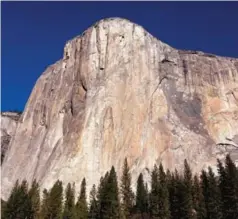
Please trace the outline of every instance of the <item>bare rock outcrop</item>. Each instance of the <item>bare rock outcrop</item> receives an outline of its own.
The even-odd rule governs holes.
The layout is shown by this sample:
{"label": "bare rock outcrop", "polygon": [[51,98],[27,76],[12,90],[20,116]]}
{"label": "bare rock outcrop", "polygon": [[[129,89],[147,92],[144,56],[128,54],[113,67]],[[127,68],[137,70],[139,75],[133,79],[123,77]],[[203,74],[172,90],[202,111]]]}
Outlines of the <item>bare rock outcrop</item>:
{"label": "bare rock outcrop", "polygon": [[217,158],[223,158],[227,152],[231,152],[233,160],[238,160],[238,59],[217,56],[200,52],[177,50],[155,38],[140,26],[124,19],[117,18],[103,19],[88,29],[81,35],[66,43],[63,58],[51,66],[47,68],[38,80],[27,103],[2,167],[2,196],[6,198],[16,179],[26,179],[31,182],[35,177],[43,188],[49,188],[58,178],[65,183],[75,182],[78,189],[82,178],[86,176],[88,189],[114,164],[119,173],[126,156],[130,164],[133,181],[137,178],[139,173],[143,172],[148,181],[149,173],[147,168],[152,168],[155,163],[163,162],[166,168],[182,168],[186,157],[195,172],[215,163]]}
{"label": "bare rock outcrop", "polygon": [[7,152],[10,141],[14,134],[16,130],[17,124],[21,114],[17,112],[2,112],[0,116],[1,124],[0,130],[1,136],[1,165],[3,161],[6,153]]}

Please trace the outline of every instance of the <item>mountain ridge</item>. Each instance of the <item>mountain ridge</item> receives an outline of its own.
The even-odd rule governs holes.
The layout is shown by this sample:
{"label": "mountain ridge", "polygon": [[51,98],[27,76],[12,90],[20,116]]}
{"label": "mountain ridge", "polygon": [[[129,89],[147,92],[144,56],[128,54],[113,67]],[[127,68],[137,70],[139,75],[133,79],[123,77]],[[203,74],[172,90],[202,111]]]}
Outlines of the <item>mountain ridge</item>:
{"label": "mountain ridge", "polygon": [[156,163],[163,162],[166,168],[176,168],[181,169],[185,158],[189,160],[194,172],[216,163],[216,158],[223,158],[227,152],[232,153],[233,159],[237,160],[237,150],[230,146],[226,147],[216,144],[227,144],[232,142],[237,144],[238,116],[237,98],[238,94],[238,59],[234,59],[210,55],[206,56],[200,52],[190,52],[184,53],[162,42],[150,34],[142,27],[119,17],[110,21],[110,18],[101,20],[78,36],[65,43],[63,58],[47,68],[36,82],[17,127],[2,167],[2,190],[3,198],[7,197],[16,179],[22,179],[26,178],[29,182],[36,178],[39,182],[42,188],[49,188],[56,179],[62,180],[64,184],[74,181],[78,185],[85,176],[88,180],[88,187],[97,182],[103,174],[110,169],[113,164],[118,171],[122,166],[123,160],[127,157],[134,182],[140,172],[144,174],[146,180],[150,179],[150,173],[145,168],[150,168]]}

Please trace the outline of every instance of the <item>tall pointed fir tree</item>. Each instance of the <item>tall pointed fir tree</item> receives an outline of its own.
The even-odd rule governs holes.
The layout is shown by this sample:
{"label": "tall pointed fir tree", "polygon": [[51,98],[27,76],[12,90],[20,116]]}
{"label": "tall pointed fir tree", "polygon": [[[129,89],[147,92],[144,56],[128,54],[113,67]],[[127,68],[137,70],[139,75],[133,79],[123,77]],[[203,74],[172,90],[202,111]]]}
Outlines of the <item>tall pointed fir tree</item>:
{"label": "tall pointed fir tree", "polygon": [[159,207],[160,196],[159,192],[160,188],[159,179],[159,171],[157,166],[155,164],[151,174],[151,191],[149,197],[150,208],[150,212],[151,218],[159,218],[160,215],[159,214],[160,208],[159,210],[160,205]]}
{"label": "tall pointed fir tree", "polygon": [[184,165],[184,173],[183,180],[184,181],[180,182],[181,206],[181,217],[185,219],[191,219],[195,217],[195,213],[193,208],[192,193],[192,183],[193,185],[192,178],[192,173],[188,163],[186,159],[185,158]]}
{"label": "tall pointed fir tree", "polygon": [[65,191],[65,198],[63,214],[63,219],[73,219],[74,217],[75,198],[75,184],[71,185],[71,183],[68,183]]}
{"label": "tall pointed fir tree", "polygon": [[97,191],[97,218],[101,219],[103,216],[104,206],[102,205],[104,200],[103,200],[104,198],[106,185],[108,180],[109,174],[107,171],[105,175],[103,176],[105,177],[101,177],[99,185]]}
{"label": "tall pointed fir tree", "polygon": [[131,184],[131,176],[129,172],[128,162],[127,161],[127,157],[124,162],[123,170],[122,172],[121,185],[121,189],[122,207],[121,205],[122,209],[123,218],[127,219],[131,218],[131,211],[132,213],[134,195],[132,191]]}
{"label": "tall pointed fir tree", "polygon": [[28,194],[28,185],[26,180],[23,180],[20,186],[17,180],[14,187],[8,200],[5,207],[2,217],[4,219],[14,219],[29,218],[33,218],[33,214],[32,209],[31,202],[30,198]]}
{"label": "tall pointed fir tree", "polygon": [[217,218],[221,218],[221,211],[219,190],[213,173],[211,169],[209,169],[209,173],[208,173],[204,170],[202,171],[201,176],[202,189],[205,203],[207,216],[206,218],[208,219]]}
{"label": "tall pointed fir tree", "polygon": [[219,160],[218,161],[219,182],[219,184],[221,193],[221,197],[223,209],[223,218],[226,219],[233,219],[238,218],[238,179],[237,170],[234,164],[229,155],[226,156],[225,164],[225,168]]}
{"label": "tall pointed fir tree", "polygon": [[180,190],[179,185],[180,187],[181,178],[177,170],[175,168],[175,172],[171,174],[171,177],[169,183],[168,181],[169,196],[170,208],[171,218],[174,219],[180,219]]}
{"label": "tall pointed fir tree", "polygon": [[162,163],[160,163],[159,170],[159,176],[158,174],[159,180],[159,219],[169,219],[170,217],[169,194],[167,180]]}
{"label": "tall pointed fir tree", "polygon": [[207,197],[206,197],[208,201],[207,212],[207,218],[210,219],[215,218],[220,219],[222,218],[221,203],[221,195],[217,180],[216,179],[215,175],[212,170],[210,166],[208,169],[208,191],[209,193]]}
{"label": "tall pointed fir tree", "polygon": [[197,175],[194,176],[192,191],[193,200],[193,204],[196,214],[196,219],[206,219],[206,209],[205,202],[201,186]]}
{"label": "tall pointed fir tree", "polygon": [[99,213],[98,208],[97,193],[95,184],[94,184],[90,192],[90,205],[88,218],[91,219],[97,219],[99,218],[98,214],[99,215],[98,213],[98,211]]}
{"label": "tall pointed fir tree", "polygon": [[63,189],[62,182],[58,180],[57,180],[51,189],[49,193],[48,200],[48,205],[50,217],[48,218],[57,219],[62,217],[63,197]]}
{"label": "tall pointed fir tree", "polygon": [[79,196],[77,202],[75,206],[75,213],[74,211],[75,218],[80,219],[87,219],[88,217],[88,207],[86,197],[86,181],[84,177],[81,183],[81,188]]}
{"label": "tall pointed fir tree", "polygon": [[143,219],[148,212],[148,196],[146,188],[144,184],[143,176],[141,172],[138,178],[137,183],[136,200],[136,212],[141,215],[141,216]]}
{"label": "tall pointed fir tree", "polygon": [[46,219],[50,218],[50,214],[49,201],[49,193],[46,188],[45,190],[44,188],[43,192],[43,196],[41,205],[40,216],[41,219]]}
{"label": "tall pointed fir tree", "polygon": [[29,191],[29,195],[31,202],[33,213],[33,215],[34,219],[39,219],[40,217],[40,189],[39,185],[35,179],[32,183],[32,185]]}
{"label": "tall pointed fir tree", "polygon": [[102,193],[101,206],[101,218],[104,219],[119,219],[121,216],[121,212],[119,198],[118,185],[117,181],[117,177],[114,166],[111,167],[110,173],[107,179],[106,179]]}

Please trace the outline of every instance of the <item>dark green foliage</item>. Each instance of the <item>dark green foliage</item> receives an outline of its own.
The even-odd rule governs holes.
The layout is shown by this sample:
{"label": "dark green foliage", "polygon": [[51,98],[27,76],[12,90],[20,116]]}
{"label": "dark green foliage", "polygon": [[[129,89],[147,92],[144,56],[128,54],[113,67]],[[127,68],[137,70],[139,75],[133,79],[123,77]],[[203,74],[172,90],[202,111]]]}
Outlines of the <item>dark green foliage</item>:
{"label": "dark green foliage", "polygon": [[155,164],[153,171],[152,172],[151,186],[150,201],[150,214],[152,218],[165,219],[166,219],[170,218],[169,199],[169,194],[166,176],[162,164],[160,164],[159,168],[159,170]]}
{"label": "dark green foliage", "polygon": [[63,191],[62,182],[58,180],[56,182],[51,189],[49,193],[48,200],[47,199],[48,204],[48,208],[49,216],[50,219],[58,219],[62,217],[62,213],[63,195]]}
{"label": "dark green foliage", "polygon": [[131,188],[131,176],[129,172],[129,168],[128,166],[127,159],[125,159],[124,163],[122,176],[121,183],[121,187],[122,205],[122,213],[124,218],[129,219],[131,215],[131,213],[133,206],[134,199],[134,195]]}
{"label": "dark green foliage", "polygon": [[193,181],[192,180],[192,173],[190,168],[188,164],[186,159],[185,158],[184,165],[184,177],[183,181],[181,181],[179,185],[180,189],[181,207],[181,218],[187,219],[191,219],[195,217],[195,212],[193,207],[192,190]]}
{"label": "dark green foliage", "polygon": [[74,217],[75,198],[75,185],[71,186],[71,185],[69,182],[66,188],[65,194],[65,198],[63,214],[63,219],[73,219]]}
{"label": "dark green foliage", "polygon": [[35,181],[37,180],[34,180],[28,194],[29,194],[29,195],[31,202],[33,214],[34,219],[39,219],[40,217],[40,191],[39,184]]}
{"label": "dark green foliage", "polygon": [[168,182],[169,196],[170,208],[171,218],[174,219],[179,219],[180,211],[180,193],[179,188],[181,180],[181,179],[176,169],[175,172],[171,174],[170,180]]}
{"label": "dark green foliage", "polygon": [[156,165],[154,165],[154,168],[151,175],[151,191],[149,196],[150,210],[150,214],[152,218],[159,218],[159,199],[160,201],[159,192],[160,187],[159,180],[159,173],[158,169]]}
{"label": "dark green foliage", "polygon": [[82,181],[81,186],[80,194],[78,198],[77,202],[75,206],[75,210],[74,215],[75,213],[75,218],[80,219],[87,219],[88,217],[88,209],[86,197],[86,182],[85,177]]}
{"label": "dark green foliage", "polygon": [[118,191],[117,176],[114,168],[113,165],[110,171],[110,174],[105,176],[105,177],[102,184],[102,188],[100,202],[100,218],[105,219],[116,219],[121,217],[121,212],[120,208],[119,195]]}
{"label": "dark green foliage", "polygon": [[6,203],[2,198],[1,200],[1,215],[3,215],[5,209]]}
{"label": "dark green foliage", "polygon": [[136,202],[136,212],[141,214],[142,216],[148,213],[148,192],[146,188],[144,183],[143,176],[144,175],[140,174],[137,181],[137,185]]}
{"label": "dark green foliage", "polygon": [[86,198],[86,179],[82,180],[80,193],[75,205],[75,189],[74,185],[68,184],[65,191],[64,206],[63,205],[63,191],[62,182],[58,180],[49,191],[44,189],[41,204],[39,184],[34,180],[31,187],[28,192],[28,185],[25,180],[20,184],[16,182],[7,202],[1,201],[3,219],[104,219],[125,219],[129,218],[136,219],[147,219],[151,218],[166,219],[238,219],[238,169],[232,161],[229,155],[225,161],[225,167],[218,159],[218,176],[215,175],[209,166],[208,172],[202,171],[199,179],[196,174],[193,178],[189,165],[185,159],[184,164],[184,172],[181,176],[177,171],[173,172],[167,170],[166,175],[161,163],[158,169],[155,165],[151,175],[151,189],[149,193],[147,185],[144,182],[142,173],[139,176],[137,182],[136,200],[134,204],[133,193],[131,187],[131,178],[126,158],[124,164],[120,187],[121,195],[121,204],[119,198],[117,182],[117,175],[113,166],[109,174],[108,172],[101,179],[97,190],[94,184],[90,193],[90,204],[88,209]]}
{"label": "dark green foliage", "polygon": [[108,176],[108,174],[109,176],[108,171],[103,178],[102,176],[100,179],[100,181],[97,191],[97,196],[96,194],[97,200],[97,210],[96,215],[98,216],[95,218],[101,218],[102,213],[101,208],[102,210],[101,205],[102,205],[103,193],[105,189],[104,190],[105,186],[106,181],[107,183]]}
{"label": "dark green foliage", "polygon": [[225,162],[225,167],[223,166],[219,160],[218,161],[219,182],[219,188],[220,186],[222,204],[223,212],[223,218],[226,219],[237,219],[238,217],[238,177],[237,170],[229,155],[227,155]]}
{"label": "dark green foliage", "polygon": [[191,219],[195,218],[195,211],[193,207],[192,188],[193,183],[191,170],[186,160],[184,162],[184,174],[182,178],[175,169],[175,173],[171,175],[171,177],[170,181],[168,181],[169,194],[170,210],[170,214],[172,219]]}
{"label": "dark green foliage", "polygon": [[99,214],[98,212],[99,212],[97,199],[97,195],[96,188],[95,184],[94,184],[91,191],[90,192],[90,203],[89,214],[88,218],[91,219],[97,219]]}
{"label": "dark green foliage", "polygon": [[206,219],[206,209],[205,202],[201,186],[197,175],[194,176],[192,191],[193,203],[193,204],[195,212],[196,218],[199,219]]}
{"label": "dark green foliage", "polygon": [[43,219],[48,219],[50,216],[49,199],[49,193],[46,188],[45,190],[44,188],[43,192],[43,196],[41,205],[40,218]]}
{"label": "dark green foliage", "polygon": [[170,208],[169,197],[168,184],[165,172],[164,171],[162,164],[160,164],[159,169],[159,218],[162,219],[169,219],[170,217]]}
{"label": "dark green foliage", "polygon": [[6,204],[4,210],[2,217],[4,219],[20,219],[29,218],[29,219],[33,218],[33,214],[32,209],[31,202],[30,198],[28,194],[28,185],[26,181],[25,179],[21,184],[20,186],[17,180],[14,187]]}
{"label": "dark green foliage", "polygon": [[209,168],[209,173],[207,173],[204,171],[202,171],[201,177],[202,183],[203,195],[204,197],[207,214],[207,219],[218,218],[216,219],[222,218],[221,209],[220,197],[220,193],[218,185],[216,181],[215,176],[211,168]]}

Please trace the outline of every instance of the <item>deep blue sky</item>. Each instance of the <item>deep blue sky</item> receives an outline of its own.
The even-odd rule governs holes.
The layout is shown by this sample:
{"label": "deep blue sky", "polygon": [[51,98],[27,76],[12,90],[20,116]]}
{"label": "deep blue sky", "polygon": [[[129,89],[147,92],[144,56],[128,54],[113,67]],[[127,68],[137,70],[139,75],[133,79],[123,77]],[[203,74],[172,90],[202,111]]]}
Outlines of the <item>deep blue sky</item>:
{"label": "deep blue sky", "polygon": [[48,65],[52,64],[62,57],[63,48],[66,41],[80,34],[87,28],[102,18],[113,17],[123,17],[141,25],[156,37],[176,48],[183,49],[199,50],[224,56],[238,57],[238,2],[2,2],[2,55],[2,111],[16,109],[23,110],[27,100],[37,79]]}

